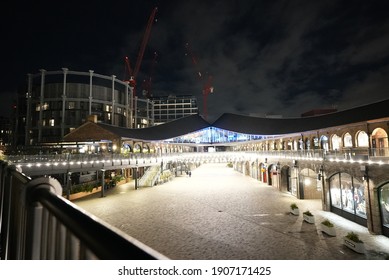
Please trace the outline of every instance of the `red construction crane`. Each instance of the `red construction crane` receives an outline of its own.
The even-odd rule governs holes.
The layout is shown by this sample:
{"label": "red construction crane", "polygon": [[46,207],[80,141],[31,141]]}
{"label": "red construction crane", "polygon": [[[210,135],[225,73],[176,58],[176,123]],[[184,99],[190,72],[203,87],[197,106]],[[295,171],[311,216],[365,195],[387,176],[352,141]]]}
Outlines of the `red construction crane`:
{"label": "red construction crane", "polygon": [[147,44],[150,36],[151,30],[155,17],[156,13],[158,9],[156,6],[152,11],[147,24],[145,33],[139,50],[138,56],[136,62],[135,67],[133,70],[130,66],[129,58],[125,56],[125,73],[128,72],[125,78],[124,77],[124,81],[128,81],[133,88],[133,93],[135,97],[136,93],[136,90],[135,92],[137,75],[138,75],[145,50]]}
{"label": "red construction crane", "polygon": [[133,71],[130,65],[130,62],[128,56],[127,56],[123,59],[125,59],[125,74],[124,81],[129,83],[131,87],[135,88],[136,83],[133,75]]}
{"label": "red construction crane", "polygon": [[212,76],[209,75],[206,79],[206,81],[204,77],[198,66],[198,62],[191,49],[189,43],[185,43],[187,44],[185,46],[187,51],[187,55],[190,55],[192,62],[195,67],[196,73],[199,79],[202,84],[203,90],[202,89],[203,99],[203,115],[205,120],[207,120],[208,116],[207,109],[207,98],[210,93],[213,93],[214,87],[213,89],[212,82]]}
{"label": "red construction crane", "polygon": [[154,57],[150,67],[149,77],[148,78],[143,80],[142,91],[144,97],[151,98],[152,96],[152,94],[151,90],[153,75],[154,77],[155,66],[157,62],[157,52],[154,52]]}

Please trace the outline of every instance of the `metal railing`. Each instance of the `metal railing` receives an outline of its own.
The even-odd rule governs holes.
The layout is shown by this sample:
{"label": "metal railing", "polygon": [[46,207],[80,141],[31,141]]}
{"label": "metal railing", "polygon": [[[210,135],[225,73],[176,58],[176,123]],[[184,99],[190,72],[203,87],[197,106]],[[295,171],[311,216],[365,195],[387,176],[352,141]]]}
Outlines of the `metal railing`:
{"label": "metal railing", "polygon": [[82,210],[69,201],[61,197],[62,188],[58,181],[49,177],[41,177],[32,180],[17,170],[15,166],[0,160],[0,256],[0,260],[12,260],[67,259],[102,259],[109,260],[124,259],[128,260],[167,259],[166,257],[133,238],[126,235],[112,226]]}
{"label": "metal railing", "polygon": [[307,149],[303,150],[251,150],[237,151],[215,152],[211,153],[203,152],[172,153],[159,155],[155,154],[134,154],[124,155],[120,154],[104,155],[69,154],[65,155],[39,155],[7,156],[7,162],[13,164],[22,169],[24,173],[30,176],[49,175],[73,172],[77,172],[120,169],[128,168],[147,167],[163,163],[180,161],[187,162],[226,162],[244,160],[257,157],[264,157],[284,159],[310,160],[333,161],[340,161],[352,163],[357,161],[363,164],[377,163],[380,164],[389,164],[389,148],[378,149],[366,148],[345,148],[340,150]]}

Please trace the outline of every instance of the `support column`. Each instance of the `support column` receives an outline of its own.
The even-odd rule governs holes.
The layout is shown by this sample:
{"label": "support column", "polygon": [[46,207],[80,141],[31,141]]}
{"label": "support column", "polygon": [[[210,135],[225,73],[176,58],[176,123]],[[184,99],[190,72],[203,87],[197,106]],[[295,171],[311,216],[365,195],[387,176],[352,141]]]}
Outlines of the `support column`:
{"label": "support column", "polygon": [[32,74],[28,74],[28,91],[26,96],[27,102],[26,122],[25,133],[25,146],[30,145],[30,139],[31,121],[31,117],[32,119],[31,112],[31,107],[32,89],[32,85],[33,79]]}
{"label": "support column", "polygon": [[89,70],[90,75],[89,82],[89,111],[88,111],[90,116],[92,113],[92,108],[93,92],[92,88],[93,86],[93,82],[92,84],[94,70]]}
{"label": "support column", "polygon": [[130,95],[129,93],[130,99],[130,128],[134,128],[134,119],[133,121],[134,115],[134,88],[130,86]]}
{"label": "support column", "polygon": [[137,128],[137,118],[138,120],[137,109],[138,99],[135,95],[134,102],[134,127],[132,128]]}
{"label": "support column", "polygon": [[40,98],[40,108],[39,112],[38,131],[38,142],[41,142],[42,135],[43,117],[43,108],[44,96],[45,78],[45,74],[46,70],[42,69],[40,70],[41,74],[41,79]]}
{"label": "support column", "polygon": [[111,115],[112,113],[111,118],[111,124],[114,125],[115,108],[115,97],[114,93],[115,89],[115,77],[117,76],[113,75],[112,76],[112,104]]}
{"label": "support column", "polygon": [[151,116],[151,125],[148,126],[154,126],[155,120],[155,112],[154,101],[151,101],[151,109],[152,107]]}
{"label": "support column", "polygon": [[66,100],[66,87],[67,75],[68,69],[66,68],[62,68],[63,72],[64,72],[63,85],[62,102],[62,108],[61,119],[62,117],[61,124],[61,138],[62,140],[65,134],[65,122]]}
{"label": "support column", "polygon": [[128,92],[129,87],[129,83],[127,82],[126,81],[125,92],[125,96],[126,112],[126,128],[130,128],[130,127],[129,123],[130,124],[129,120],[130,118],[130,114],[129,109],[130,111],[129,98],[129,90]]}

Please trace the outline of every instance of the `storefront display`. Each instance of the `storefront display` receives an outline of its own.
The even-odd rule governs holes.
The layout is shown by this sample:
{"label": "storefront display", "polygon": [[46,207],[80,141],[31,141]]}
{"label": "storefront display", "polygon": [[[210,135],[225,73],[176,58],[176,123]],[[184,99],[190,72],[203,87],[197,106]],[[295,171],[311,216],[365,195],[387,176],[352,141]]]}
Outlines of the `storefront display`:
{"label": "storefront display", "polygon": [[389,231],[389,183],[388,183],[383,186],[379,188],[379,195],[381,212],[382,222],[383,227],[387,228]]}
{"label": "storefront display", "polygon": [[346,173],[338,173],[330,178],[330,188],[331,206],[348,213],[366,219],[366,205],[364,191],[364,186],[362,182],[356,178]]}

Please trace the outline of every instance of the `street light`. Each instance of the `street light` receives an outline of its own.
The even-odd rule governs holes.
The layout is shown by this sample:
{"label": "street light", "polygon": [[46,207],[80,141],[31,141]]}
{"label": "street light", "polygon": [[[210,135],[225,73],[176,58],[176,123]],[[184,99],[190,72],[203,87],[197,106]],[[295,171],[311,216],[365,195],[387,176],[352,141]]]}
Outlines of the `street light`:
{"label": "street light", "polygon": [[105,169],[101,169],[102,174],[101,181],[101,197],[104,197],[105,195],[104,193],[105,189],[104,191],[105,187],[105,171],[106,171]]}

